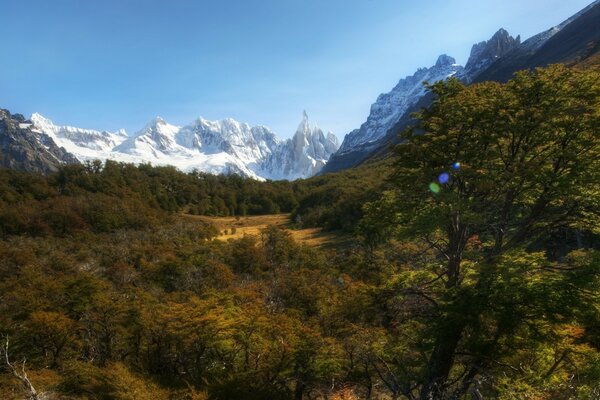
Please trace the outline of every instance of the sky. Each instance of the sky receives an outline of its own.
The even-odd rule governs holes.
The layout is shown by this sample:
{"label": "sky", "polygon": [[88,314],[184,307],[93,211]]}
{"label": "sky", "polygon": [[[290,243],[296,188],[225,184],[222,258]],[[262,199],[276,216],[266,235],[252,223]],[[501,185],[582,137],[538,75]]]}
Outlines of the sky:
{"label": "sky", "polygon": [[558,24],[589,4],[592,0],[172,0],[20,0],[3,2],[0,35],[3,39],[0,60],[0,107],[27,116],[36,111],[59,124],[113,131],[123,127],[132,135],[158,114],[175,125],[186,125],[201,116],[212,120],[230,117],[254,125],[267,125],[283,138],[293,136],[305,109],[311,121],[325,130],[331,130],[340,138],[366,120],[371,105],[380,93],[390,91],[399,79],[412,74],[419,68],[432,66],[440,54],[447,53],[464,66],[473,43],[488,39],[501,27],[524,39]]}

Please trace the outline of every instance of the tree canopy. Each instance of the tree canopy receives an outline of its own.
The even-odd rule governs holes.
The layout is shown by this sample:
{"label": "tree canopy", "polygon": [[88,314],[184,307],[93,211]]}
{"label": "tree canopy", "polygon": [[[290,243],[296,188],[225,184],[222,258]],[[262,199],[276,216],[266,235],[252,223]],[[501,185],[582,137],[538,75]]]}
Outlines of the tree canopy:
{"label": "tree canopy", "polygon": [[[403,273],[403,287],[424,299],[433,318],[427,322],[422,345],[429,360],[413,378],[421,399],[459,398],[472,389],[478,390],[483,379],[495,389],[501,374],[518,375],[524,362],[514,363],[533,349],[553,352],[557,363],[531,365],[532,369],[547,370],[536,379],[550,378],[565,359],[577,352],[566,343],[583,347],[588,330],[598,323],[598,280],[600,269],[596,252],[574,249],[590,246],[599,232],[600,202],[600,74],[595,71],[577,71],[560,65],[528,72],[521,72],[505,85],[489,82],[468,86],[455,79],[429,86],[435,97],[433,105],[417,115],[420,124],[402,134],[407,141],[397,147],[392,189],[378,202],[367,205],[363,229],[368,235],[393,236],[402,240],[418,240],[435,252],[435,257],[423,263],[417,263]],[[580,337],[572,337],[573,329],[579,332]]]}

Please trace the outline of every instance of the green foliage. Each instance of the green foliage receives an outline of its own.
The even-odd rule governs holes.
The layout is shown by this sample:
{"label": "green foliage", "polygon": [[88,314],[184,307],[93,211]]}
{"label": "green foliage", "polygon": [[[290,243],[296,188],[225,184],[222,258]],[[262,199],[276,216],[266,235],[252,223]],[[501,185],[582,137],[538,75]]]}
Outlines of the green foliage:
{"label": "green foliage", "polygon": [[98,162],[81,165],[67,165],[49,177],[24,174],[8,170],[0,170],[0,236],[28,234],[35,236],[54,235],[70,235],[89,230],[96,232],[113,232],[120,229],[143,229],[157,225],[169,214],[187,210],[190,214],[218,216],[268,214],[292,211],[297,205],[296,196],[290,182],[260,182],[235,176],[216,176],[197,172],[188,174],[182,173],[171,167],[136,166],[108,161],[103,165]]}
{"label": "green foliage", "polygon": [[[412,377],[422,397],[459,398],[471,389],[502,397],[506,388],[506,376],[527,386],[523,392],[513,391],[513,396],[546,396],[565,383],[577,364],[597,357],[585,339],[587,327],[598,322],[599,261],[596,253],[567,253],[571,249],[581,245],[556,247],[556,235],[576,231],[579,236],[592,237],[598,233],[600,193],[596,185],[600,180],[600,74],[595,71],[575,71],[559,65],[530,72],[519,72],[508,84],[484,83],[466,87],[456,79],[429,86],[435,97],[433,105],[417,115],[420,121],[418,126],[405,132],[406,143],[396,148],[397,159],[392,180],[395,187],[378,201],[366,205],[361,231],[376,245],[392,232],[397,239],[422,241],[434,254],[417,261],[398,276],[401,301],[419,301],[433,319],[425,318],[421,312],[408,312],[408,322],[427,321],[419,333],[422,338],[418,347],[428,355],[428,361]],[[450,175],[448,182],[439,181],[440,190],[431,191],[429,187],[444,171]],[[457,161],[461,167],[452,169]]]}
{"label": "green foliage", "polygon": [[[182,173],[170,168],[95,162],[65,167],[49,178],[0,170],[0,334],[11,337],[10,359],[23,361],[33,383],[48,398],[83,399],[338,399],[359,398],[456,399],[477,398],[596,399],[600,391],[600,317],[599,163],[600,78],[596,72],[552,68],[519,74],[506,85],[487,83],[466,87],[454,80],[430,86],[436,98],[432,107],[419,113],[420,125],[405,135],[406,143],[397,148],[395,157],[348,171],[296,182],[258,182],[241,178]],[[212,216],[279,211],[293,212],[296,225],[357,230],[365,245],[323,250],[296,243],[289,231],[271,225],[257,236],[212,240],[219,233],[199,219],[178,216],[181,211]],[[22,399],[21,385],[4,366],[0,367],[0,398]],[[452,178],[435,194],[427,188],[445,170]],[[450,169],[456,160],[462,164],[456,172]]]}
{"label": "green foliage", "polygon": [[297,194],[298,202],[291,219],[302,227],[321,227],[327,230],[344,230],[353,234],[363,214],[363,203],[376,200],[379,195],[387,186],[386,177],[391,173],[390,158],[371,162],[353,169],[314,177],[307,180],[294,182],[294,189]]}

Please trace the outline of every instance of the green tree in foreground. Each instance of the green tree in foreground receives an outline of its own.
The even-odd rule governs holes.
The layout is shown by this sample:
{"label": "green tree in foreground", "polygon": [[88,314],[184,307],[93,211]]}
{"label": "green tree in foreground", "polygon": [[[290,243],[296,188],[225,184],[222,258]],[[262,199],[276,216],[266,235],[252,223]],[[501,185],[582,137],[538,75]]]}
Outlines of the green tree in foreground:
{"label": "green tree in foreground", "polygon": [[[568,256],[554,252],[556,233],[598,234],[600,219],[600,74],[596,71],[576,71],[559,65],[530,72],[520,72],[508,84],[484,83],[466,87],[455,78],[429,86],[436,98],[432,106],[418,114],[419,125],[403,134],[407,142],[398,146],[393,191],[387,192],[379,202],[366,205],[365,231],[422,241],[436,252],[438,258],[427,263],[417,263],[401,278],[404,292],[423,300],[428,310],[412,317],[416,319],[431,318],[423,325],[421,346],[428,361],[412,378],[414,382],[404,394],[409,398],[434,399],[455,399],[486,390],[500,397],[503,379],[544,388],[547,397],[568,366],[581,365],[580,376],[595,373],[585,366],[598,360],[585,359],[592,344],[588,338],[591,327],[598,324],[600,309],[599,287],[600,259],[593,251],[577,251]],[[570,398],[564,393],[555,395],[561,398]]]}

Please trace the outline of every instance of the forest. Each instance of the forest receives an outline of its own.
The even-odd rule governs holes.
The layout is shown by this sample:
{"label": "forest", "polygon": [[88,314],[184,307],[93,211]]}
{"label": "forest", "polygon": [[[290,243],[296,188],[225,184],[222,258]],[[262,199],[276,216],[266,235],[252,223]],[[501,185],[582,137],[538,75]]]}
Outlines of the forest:
{"label": "forest", "polygon": [[[466,86],[456,79],[427,85],[436,100],[416,116],[419,124],[405,131],[389,156],[342,172],[291,182],[261,182],[240,177],[178,172],[175,168],[98,162],[65,166],[49,177],[0,169],[0,399],[55,400],[245,399],[249,400],[454,399],[599,399],[600,393],[600,68],[575,69],[557,65],[517,74],[505,84],[487,82]],[[288,212],[295,227],[316,227],[353,235],[355,242],[334,248],[311,247],[294,241],[288,230],[270,226],[256,236],[216,241],[217,229],[185,214],[217,216],[265,215]]]}

